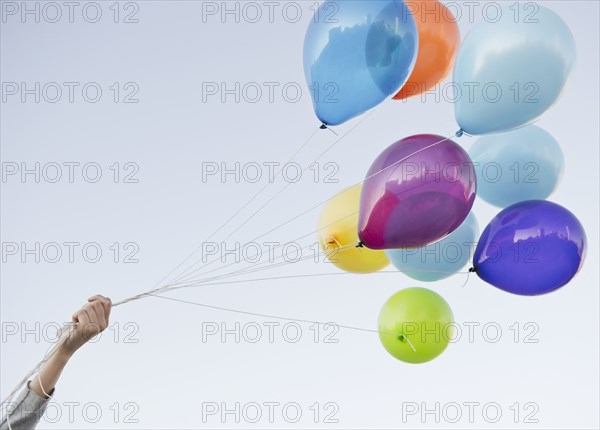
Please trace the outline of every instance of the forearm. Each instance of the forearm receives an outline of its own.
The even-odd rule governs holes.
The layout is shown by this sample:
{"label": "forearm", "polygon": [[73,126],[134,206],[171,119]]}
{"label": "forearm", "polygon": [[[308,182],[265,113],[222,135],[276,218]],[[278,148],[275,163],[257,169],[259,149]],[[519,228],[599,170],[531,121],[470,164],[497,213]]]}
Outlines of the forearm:
{"label": "forearm", "polygon": [[72,355],[72,352],[68,351],[63,348],[59,348],[49,359],[39,372],[39,378],[35,377],[31,382],[29,388],[42,398],[47,398],[46,394],[51,394],[64,368]]}

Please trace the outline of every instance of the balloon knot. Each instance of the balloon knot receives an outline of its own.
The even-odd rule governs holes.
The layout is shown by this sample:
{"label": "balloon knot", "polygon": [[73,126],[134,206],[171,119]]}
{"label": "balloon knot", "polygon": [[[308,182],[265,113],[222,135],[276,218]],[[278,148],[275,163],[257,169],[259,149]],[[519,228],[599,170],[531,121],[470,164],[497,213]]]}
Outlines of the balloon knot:
{"label": "balloon knot", "polygon": [[320,127],[321,131],[322,130],[328,129],[327,125],[324,123],[322,123]]}
{"label": "balloon knot", "polygon": [[456,137],[459,138],[463,136],[464,132],[461,127],[461,129],[458,130],[455,134]]}
{"label": "balloon knot", "polygon": [[477,272],[477,269],[475,267],[471,267],[470,269],[469,267],[469,273],[473,273]]}
{"label": "balloon knot", "polygon": [[365,246],[362,241],[359,241],[357,245],[356,244],[356,248],[363,248]]}

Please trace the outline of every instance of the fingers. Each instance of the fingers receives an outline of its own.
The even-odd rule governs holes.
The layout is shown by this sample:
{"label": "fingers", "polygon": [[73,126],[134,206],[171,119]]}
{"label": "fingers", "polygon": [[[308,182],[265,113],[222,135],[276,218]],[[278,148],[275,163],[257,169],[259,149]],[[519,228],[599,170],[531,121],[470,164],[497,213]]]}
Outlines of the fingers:
{"label": "fingers", "polygon": [[[102,320],[104,319],[104,312],[102,307],[98,305],[94,305],[95,301],[91,303],[88,303],[84,305],[82,309],[86,311],[90,319],[90,323],[98,325],[98,328],[101,328],[102,324]],[[100,312],[97,311],[100,310]]]}
{"label": "fingers", "polygon": [[107,324],[108,324],[109,320],[110,313],[112,308],[112,303],[110,298],[100,295],[95,295],[89,298],[88,297],[88,302],[92,302],[97,301],[103,305],[104,309],[104,313]]}
{"label": "fingers", "polygon": [[94,301],[89,303],[85,306],[91,306],[92,311],[96,314],[96,321],[97,321],[99,325],[101,330],[103,330],[107,327],[107,323],[105,309],[103,305],[98,301]]}
{"label": "fingers", "polygon": [[90,304],[85,304],[77,314],[79,320],[79,324],[78,329],[80,329],[85,339],[88,340],[95,336],[101,331],[101,327],[99,323],[98,317],[94,309]]}
{"label": "fingers", "polygon": [[73,321],[74,322],[84,326],[88,324],[89,324],[90,320],[89,316],[83,307],[82,308],[75,312],[72,317]]}
{"label": "fingers", "polygon": [[92,337],[106,329],[108,325],[110,310],[112,305],[110,299],[100,295],[96,295],[89,298],[87,303],[79,310],[73,314],[72,319],[82,327],[87,335]]}

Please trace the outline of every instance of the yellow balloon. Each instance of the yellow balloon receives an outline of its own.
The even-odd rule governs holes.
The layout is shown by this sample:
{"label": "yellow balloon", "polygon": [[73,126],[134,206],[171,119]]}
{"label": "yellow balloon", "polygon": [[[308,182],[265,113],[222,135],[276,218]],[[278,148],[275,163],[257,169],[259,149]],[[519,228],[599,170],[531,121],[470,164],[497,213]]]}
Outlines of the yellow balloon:
{"label": "yellow balloon", "polygon": [[320,215],[318,223],[318,238],[321,246],[328,260],[344,271],[356,273],[371,273],[382,269],[390,263],[384,251],[369,249],[365,247],[355,248],[359,241],[357,230],[359,205],[360,205],[361,183],[339,193],[327,202]]}

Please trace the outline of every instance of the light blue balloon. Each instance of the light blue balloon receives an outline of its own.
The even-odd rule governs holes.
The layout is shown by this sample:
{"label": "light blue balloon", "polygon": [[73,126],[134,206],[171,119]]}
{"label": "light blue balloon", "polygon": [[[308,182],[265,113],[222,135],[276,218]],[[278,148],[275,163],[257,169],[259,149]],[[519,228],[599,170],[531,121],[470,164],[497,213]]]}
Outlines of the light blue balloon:
{"label": "light blue balloon", "polygon": [[386,255],[396,268],[408,276],[419,281],[432,282],[446,278],[461,270],[470,260],[479,235],[478,222],[471,212],[465,220],[457,229],[440,241],[420,248],[386,250]]}
{"label": "light blue balloon", "polygon": [[564,167],[564,158],[560,145],[548,132],[534,125],[530,125],[512,131],[480,137],[469,151],[477,176],[477,195],[489,203],[504,208],[518,202],[526,200],[545,200],[556,188],[561,178]]}
{"label": "light blue balloon", "polygon": [[304,45],[304,70],[312,98],[315,112],[320,121],[327,125],[338,125],[372,108],[397,92],[405,83],[414,67],[418,48],[418,33],[413,15],[402,0],[327,0],[319,7],[307,30]]}
{"label": "light blue balloon", "polygon": [[454,69],[455,93],[454,97],[456,119],[462,130],[469,134],[476,135],[506,131],[533,122],[556,102],[564,88],[575,62],[576,54],[575,42],[568,26],[558,15],[546,7],[531,2],[526,4],[516,3],[502,7],[499,20],[489,16],[484,21],[477,23],[467,35],[459,50]]}

